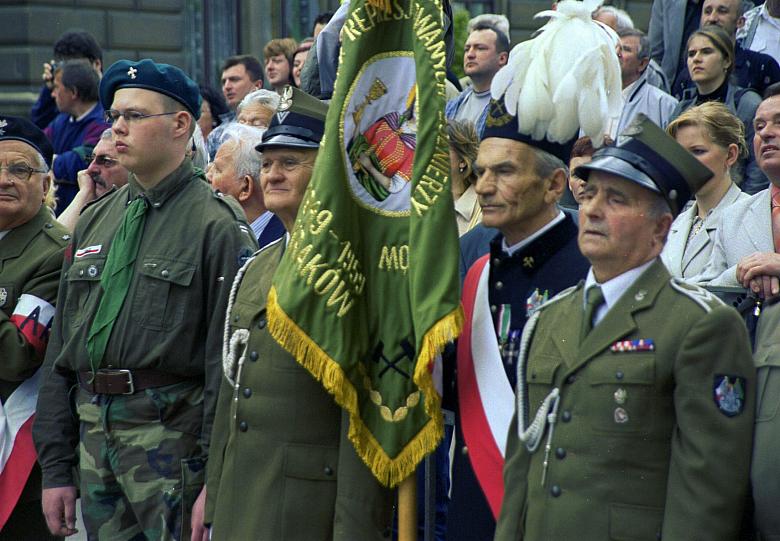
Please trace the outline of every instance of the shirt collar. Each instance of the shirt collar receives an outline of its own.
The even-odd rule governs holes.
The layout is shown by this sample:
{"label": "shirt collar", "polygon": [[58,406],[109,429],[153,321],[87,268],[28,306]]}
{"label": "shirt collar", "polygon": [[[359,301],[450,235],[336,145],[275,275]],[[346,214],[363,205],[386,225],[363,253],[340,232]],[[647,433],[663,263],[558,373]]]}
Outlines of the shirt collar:
{"label": "shirt collar", "polygon": [[565,218],[564,212],[560,211],[557,216],[538,230],[528,237],[511,246],[507,245],[505,236],[502,239],[502,249],[509,257],[519,250],[528,245],[541,236],[546,232],[551,229]]}
{"label": "shirt collar", "polygon": [[265,228],[273,217],[273,213],[267,210],[259,216],[250,225],[255,237],[259,239]]}
{"label": "shirt collar", "polygon": [[98,104],[96,102],[95,104],[79,117],[71,117],[71,121],[74,122],[78,122],[82,120],[92,113],[95,108],[96,108]]}
{"label": "shirt collar", "polygon": [[620,298],[625,291],[629,289],[638,278],[655,262],[655,258],[647,262],[609,280],[601,285],[596,281],[592,266],[589,270],[585,283],[583,299],[587,299],[587,290],[591,287],[596,286],[600,286],[605,300],[605,309],[604,313],[608,312],[612,307]]}
{"label": "shirt collar", "polygon": [[191,160],[185,156],[180,166],[162,180],[156,186],[146,191],[138,182],[134,174],[130,174],[128,180],[129,187],[128,196],[128,203],[140,195],[144,195],[152,208],[159,208],[171,197],[180,191],[184,183],[192,180],[194,173],[194,166]]}

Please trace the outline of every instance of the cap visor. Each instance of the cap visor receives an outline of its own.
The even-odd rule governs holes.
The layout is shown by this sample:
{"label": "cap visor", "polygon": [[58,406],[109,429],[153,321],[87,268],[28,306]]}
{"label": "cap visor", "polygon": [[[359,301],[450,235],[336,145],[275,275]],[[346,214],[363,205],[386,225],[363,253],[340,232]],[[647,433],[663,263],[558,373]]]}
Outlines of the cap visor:
{"label": "cap visor", "polygon": [[580,178],[587,181],[590,173],[594,171],[598,171],[608,173],[620,177],[637,184],[656,193],[661,193],[661,191],[651,178],[641,171],[630,164],[614,156],[605,156],[595,158],[589,163],[581,165],[575,169],[574,174]]}
{"label": "cap visor", "polygon": [[280,134],[271,137],[255,147],[256,150],[261,151],[267,148],[278,147],[314,149],[319,148],[319,144],[314,142],[298,138],[293,136]]}

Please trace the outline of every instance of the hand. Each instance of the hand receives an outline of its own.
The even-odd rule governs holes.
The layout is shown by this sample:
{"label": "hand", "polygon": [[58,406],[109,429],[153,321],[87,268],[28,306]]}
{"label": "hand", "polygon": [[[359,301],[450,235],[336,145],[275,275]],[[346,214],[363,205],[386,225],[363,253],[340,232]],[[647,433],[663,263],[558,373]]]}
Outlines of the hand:
{"label": "hand", "polygon": [[50,532],[55,536],[59,536],[64,537],[73,535],[79,531],[75,528],[76,492],[75,486],[67,486],[47,489],[43,489],[42,496],[42,502],[43,512]]}
{"label": "hand", "polygon": [[751,287],[749,281],[760,276],[775,277],[780,277],[780,254],[772,252],[756,252],[741,259],[738,264],[736,270],[736,279],[745,287]]}
{"label": "hand", "polygon": [[56,63],[53,59],[43,64],[43,68],[42,79],[46,87],[51,90],[53,87],[53,65]]}
{"label": "hand", "polygon": [[96,189],[96,184],[92,177],[88,174],[86,170],[78,171],[77,177],[77,181],[79,189],[79,192],[83,192],[85,197],[86,201],[91,201],[97,198]]}
{"label": "hand", "polygon": [[777,296],[780,292],[780,279],[775,276],[769,276],[763,275],[750,279],[748,288],[762,299],[769,299]]}
{"label": "hand", "polygon": [[192,508],[191,517],[191,541],[209,541],[209,530],[204,524],[205,505],[207,494],[207,487],[204,485]]}

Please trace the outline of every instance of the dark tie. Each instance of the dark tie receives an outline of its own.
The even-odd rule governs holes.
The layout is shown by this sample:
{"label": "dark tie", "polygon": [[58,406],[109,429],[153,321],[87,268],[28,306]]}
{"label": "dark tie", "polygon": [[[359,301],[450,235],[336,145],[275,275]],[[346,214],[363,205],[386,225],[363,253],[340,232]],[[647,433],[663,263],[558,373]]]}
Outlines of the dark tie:
{"label": "dark tie", "polygon": [[581,343],[592,329],[592,324],[596,311],[604,302],[604,296],[600,286],[593,286],[586,291],[586,301],[581,333]]}
{"label": "dark tie", "polygon": [[100,283],[103,290],[103,294],[88,336],[87,345],[91,369],[94,374],[101,365],[114,324],[127,295],[132,279],[133,271],[144,228],[146,212],[148,207],[145,198],[139,196],[126,209],[124,218],[112,242]]}

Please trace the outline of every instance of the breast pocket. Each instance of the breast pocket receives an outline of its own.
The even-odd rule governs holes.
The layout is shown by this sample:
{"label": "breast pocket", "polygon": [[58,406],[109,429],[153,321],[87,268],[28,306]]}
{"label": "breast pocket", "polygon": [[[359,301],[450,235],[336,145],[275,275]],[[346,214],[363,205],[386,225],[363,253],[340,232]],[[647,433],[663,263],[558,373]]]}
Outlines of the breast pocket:
{"label": "breast pocket", "polygon": [[97,294],[106,261],[106,257],[92,257],[85,259],[75,260],[67,272],[66,278],[68,290],[63,309],[64,318],[71,328],[77,328],[84,320],[85,315],[89,312],[94,314],[94,310],[88,308]]}
{"label": "breast pocket", "polygon": [[188,307],[188,301],[193,297],[186,292],[192,282],[196,267],[193,263],[160,257],[145,257],[138,271],[140,276],[133,300],[132,309],[133,319],[142,327],[154,331],[169,330],[181,325]]}
{"label": "breast pocket", "polygon": [[656,416],[660,413],[657,408],[663,406],[655,390],[656,366],[654,354],[636,353],[621,353],[595,359],[583,374],[590,385],[588,405],[592,426],[595,431],[618,434],[623,433],[628,434],[647,433],[652,432]]}

